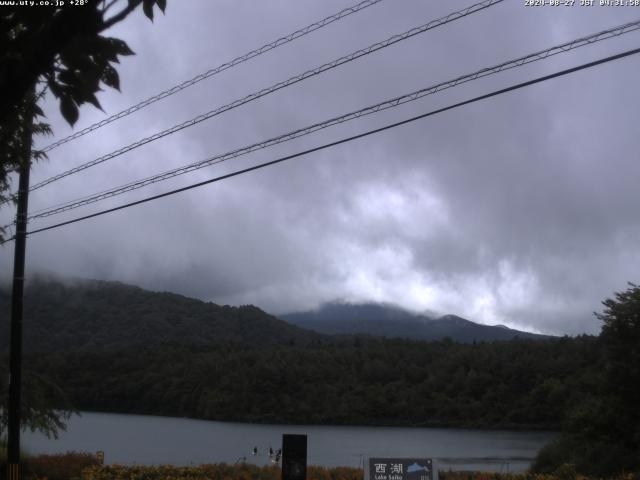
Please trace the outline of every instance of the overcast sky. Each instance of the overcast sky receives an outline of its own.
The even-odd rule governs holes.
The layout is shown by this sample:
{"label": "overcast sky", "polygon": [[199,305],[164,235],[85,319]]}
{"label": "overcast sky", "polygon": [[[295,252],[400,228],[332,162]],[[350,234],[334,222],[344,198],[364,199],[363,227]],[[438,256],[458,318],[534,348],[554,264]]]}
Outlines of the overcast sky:
{"label": "overcast sky", "polygon": [[[292,161],[164,199],[29,237],[27,271],[128,282],[155,290],[166,290],[222,304],[254,304],[274,314],[312,308],[330,300],[391,302],[411,310],[457,314],[478,322],[559,334],[598,333],[599,323],[592,312],[601,310],[601,301],[640,277],[640,144],[640,57],[635,56],[458,109]],[[564,7],[526,7],[523,0],[506,0],[502,4],[423,34],[290,87],[34,192],[29,202],[32,211],[103,190],[273,136],[640,17],[640,7]],[[98,96],[108,115],[354,3],[344,0],[169,0],[166,13],[151,23],[138,11],[108,33],[126,40],[137,56],[124,58],[119,68],[122,93],[107,89]],[[139,112],[51,152],[50,159],[33,167],[33,183],[355,50],[472,4],[473,0],[384,0],[379,4],[214,77]],[[432,95],[415,102],[65,214],[33,222],[33,229],[175,188],[345,137],[538,76],[640,46],[640,33],[636,32]],[[46,111],[58,139],[106,117],[92,106],[83,107],[75,129],[65,124],[52,101]],[[0,247],[1,275],[10,279],[13,245]],[[11,220],[13,212],[5,208],[0,213],[3,224]]]}

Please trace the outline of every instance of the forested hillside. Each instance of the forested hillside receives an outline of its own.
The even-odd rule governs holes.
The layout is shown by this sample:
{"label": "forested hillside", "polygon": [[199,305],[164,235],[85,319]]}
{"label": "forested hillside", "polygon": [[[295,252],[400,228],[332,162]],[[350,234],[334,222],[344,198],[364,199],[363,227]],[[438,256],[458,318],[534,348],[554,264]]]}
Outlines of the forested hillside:
{"label": "forested hillside", "polygon": [[[501,428],[558,428],[568,408],[592,389],[602,357],[595,337],[459,343],[449,339],[435,342],[355,336],[329,336],[305,330],[280,320],[253,306],[238,307],[220,306],[169,293],[156,293],[114,282],[90,281],[65,282],[40,280],[28,285],[25,306],[25,366],[39,378],[50,379],[66,393],[75,409],[182,416],[208,419],[258,422],[449,426]],[[0,307],[7,315],[0,325],[0,339],[8,340],[8,295],[0,295]]]}
{"label": "forested hillside", "polygon": [[[217,305],[167,292],[151,292],[141,288],[120,283],[93,280],[59,281],[41,279],[29,282],[25,293],[24,347],[27,352],[35,352],[164,344],[170,342],[191,345],[202,345],[240,343],[253,345],[298,343],[306,344],[322,336],[314,332],[309,332],[278,319],[253,306],[234,307]],[[8,349],[10,300],[9,290],[0,290],[0,352]]]}
{"label": "forested hillside", "polygon": [[526,340],[469,345],[446,342],[429,343],[394,340],[356,338],[310,346],[279,346],[256,348],[233,346],[204,347],[175,345],[158,347],[58,353],[34,356],[27,359],[28,368],[47,374],[66,390],[77,409],[182,416],[208,419],[259,422],[447,426],[503,428],[534,428],[557,429],[567,409],[589,391],[598,368],[599,354],[593,336],[574,339],[532,341]]}
{"label": "forested hillside", "polygon": [[[153,292],[122,283],[92,280],[57,280],[37,278],[28,284],[25,298],[24,349],[29,352],[56,351],[62,349],[87,349],[164,344],[170,342],[187,345],[236,344],[260,345],[308,344],[323,338],[329,334],[363,334],[419,340],[440,340],[447,337],[460,342],[508,340],[515,338],[546,338],[541,336],[502,327],[481,325],[452,315],[436,318],[415,315],[401,309],[383,305],[369,304],[362,305],[328,304],[316,311],[285,315],[279,319],[253,306],[232,307],[219,305],[166,292]],[[0,327],[0,353],[7,348],[10,301],[9,290],[0,288]]]}

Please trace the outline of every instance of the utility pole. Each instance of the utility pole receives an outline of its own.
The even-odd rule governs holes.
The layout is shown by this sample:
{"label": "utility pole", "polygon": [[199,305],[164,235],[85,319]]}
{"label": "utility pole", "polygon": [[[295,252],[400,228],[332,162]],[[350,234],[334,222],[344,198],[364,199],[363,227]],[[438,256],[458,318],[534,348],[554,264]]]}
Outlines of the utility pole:
{"label": "utility pole", "polygon": [[17,205],[13,279],[11,313],[10,353],[9,368],[10,372],[8,412],[7,474],[8,480],[20,480],[21,389],[22,385],[22,332],[24,277],[26,248],[29,182],[31,159],[33,111],[31,102],[35,102],[34,96],[30,96],[25,103],[22,154],[20,161],[18,199]]}

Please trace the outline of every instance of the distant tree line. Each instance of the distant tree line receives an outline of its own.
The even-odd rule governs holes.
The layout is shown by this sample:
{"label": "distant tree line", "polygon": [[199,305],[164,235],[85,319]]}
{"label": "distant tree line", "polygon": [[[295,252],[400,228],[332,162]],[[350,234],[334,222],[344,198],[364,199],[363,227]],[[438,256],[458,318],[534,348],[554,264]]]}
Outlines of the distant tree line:
{"label": "distant tree line", "polygon": [[26,360],[30,368],[47,376],[63,387],[74,407],[83,410],[193,417],[202,419],[256,422],[377,425],[437,426],[498,428],[558,429],[569,408],[592,390],[601,360],[595,337],[539,341],[523,340],[470,345],[445,341],[432,343],[356,337],[315,344],[261,347],[237,345],[205,347],[201,346],[167,345],[139,348],[112,348],[95,351],[72,351],[34,355]]}
{"label": "distant tree line", "polygon": [[[177,416],[226,421],[352,425],[379,425],[562,430],[560,437],[542,450],[533,469],[571,479],[575,472],[602,477],[640,471],[640,287],[634,285],[604,302],[601,335],[485,343],[456,343],[449,339],[431,342],[358,336],[328,336],[291,326],[252,306],[239,307],[219,306],[168,293],[156,294],[121,284],[95,282],[78,285],[46,284],[32,291],[25,326],[27,346],[25,395],[31,425],[53,434],[65,420],[51,408],[114,412]],[[6,350],[0,354],[0,377],[6,378]],[[0,293],[0,309],[8,297]],[[6,397],[1,382],[0,396]],[[0,324],[0,338],[5,338]]]}

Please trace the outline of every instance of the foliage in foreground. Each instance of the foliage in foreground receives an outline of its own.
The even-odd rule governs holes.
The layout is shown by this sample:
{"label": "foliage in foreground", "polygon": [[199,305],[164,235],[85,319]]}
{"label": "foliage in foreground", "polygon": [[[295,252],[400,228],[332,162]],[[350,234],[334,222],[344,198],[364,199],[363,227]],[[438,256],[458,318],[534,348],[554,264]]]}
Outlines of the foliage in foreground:
{"label": "foliage in foreground", "polygon": [[[240,465],[212,464],[189,467],[157,466],[152,467],[138,466],[125,467],[117,465],[93,467],[84,471],[82,480],[217,480],[280,480],[281,476],[280,468],[274,466],[262,467],[246,464]],[[439,472],[439,480],[589,480],[589,477],[579,475],[570,467],[564,466],[552,474],[507,474],[480,472]],[[330,469],[310,466],[307,471],[307,480],[363,480],[363,471],[357,468],[339,467]],[[622,475],[615,477],[610,480],[635,480],[639,478],[632,475]]]}
{"label": "foliage in foreground", "polygon": [[73,480],[82,478],[82,471],[91,467],[99,465],[99,462],[93,454],[76,452],[68,452],[64,454],[48,455],[40,455],[29,459],[26,463],[24,476],[26,480]]}
{"label": "foliage in foreground", "polygon": [[[224,463],[182,467],[169,465],[149,466],[100,465],[94,454],[77,452],[68,452],[64,454],[50,455],[25,456],[23,475],[24,480],[245,480],[281,480],[281,471],[279,466],[258,466],[250,464],[229,465]],[[440,471],[439,480],[589,480],[591,478],[577,474],[574,466],[565,464],[550,474],[507,474],[484,472],[462,472]],[[343,467],[325,468],[311,465],[307,470],[307,480],[363,480],[363,470],[355,468]],[[640,476],[629,474],[623,474],[609,478],[613,480],[640,480]],[[5,463],[0,448],[0,479],[4,479]]]}
{"label": "foliage in foreground", "polygon": [[[262,467],[249,464],[234,465],[222,464],[210,464],[197,466],[179,467],[166,465],[160,466],[125,466],[113,465],[93,467],[84,471],[82,480],[127,480],[131,479],[142,480],[194,480],[198,479],[217,480],[281,480],[281,467],[273,466]],[[338,467],[330,469],[312,466],[307,468],[307,480],[362,480],[362,471],[356,468]]]}
{"label": "foliage in foreground", "polygon": [[[38,104],[46,90],[59,100],[61,114],[71,126],[79,119],[79,106],[89,103],[101,109],[96,95],[103,85],[120,90],[118,73],[115,67],[120,56],[133,55],[132,51],[124,41],[101,35],[108,29],[123,20],[141,5],[146,16],[153,21],[155,5],[164,13],[167,0],[115,0],[110,2],[82,1],[82,8],[69,8],[62,5],[50,8],[12,8],[8,5],[0,9],[0,115],[0,207],[14,196],[10,192],[12,176],[26,160],[26,147],[25,140],[39,133],[51,133],[49,126],[39,122],[32,125],[34,116],[44,116]],[[0,242],[6,232],[0,227]],[[43,152],[39,152],[34,159],[43,158]]]}
{"label": "foliage in foreground", "polygon": [[534,471],[546,473],[556,470],[563,464],[571,464],[579,473],[601,477],[605,477],[627,472],[640,473],[640,287],[632,283],[627,291],[615,293],[615,299],[608,299],[603,302],[605,308],[602,314],[595,314],[603,323],[602,332],[599,338],[600,349],[603,353],[603,365],[596,388],[578,402],[565,418],[561,437],[542,449],[533,467]]}
{"label": "foliage in foreground", "polygon": [[[89,453],[73,452],[68,452],[63,454],[33,456],[22,454],[23,462],[23,469],[22,473],[25,480],[81,480],[83,470],[99,465],[97,458],[93,455]],[[0,479],[3,479],[6,472],[6,454],[0,444]]]}
{"label": "foliage in foreground", "polygon": [[[23,375],[22,390],[22,399],[21,422],[23,426],[33,432],[38,431],[50,438],[57,438],[60,431],[64,431],[66,427],[66,422],[74,412],[67,397],[60,387],[47,377],[31,371],[25,371]],[[5,434],[8,424],[8,385],[3,381],[0,385],[0,436]],[[7,364],[0,361],[0,378],[8,378]],[[58,409],[51,409],[52,404],[56,405]]]}

